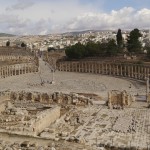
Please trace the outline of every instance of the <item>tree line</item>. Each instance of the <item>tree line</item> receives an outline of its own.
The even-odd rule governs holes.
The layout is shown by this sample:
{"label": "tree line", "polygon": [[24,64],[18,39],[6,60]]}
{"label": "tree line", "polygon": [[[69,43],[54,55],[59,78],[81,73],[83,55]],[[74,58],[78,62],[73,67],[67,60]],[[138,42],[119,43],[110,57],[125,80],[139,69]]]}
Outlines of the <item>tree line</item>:
{"label": "tree line", "polygon": [[117,45],[115,42],[116,41],[112,39],[104,43],[100,43],[100,42],[95,43],[91,41],[90,41],[85,45],[81,44],[80,42],[72,46],[67,47],[65,51],[67,56],[70,58],[75,59],[87,57],[105,56],[115,56],[118,52],[119,48],[118,50]]}
{"label": "tree line", "polygon": [[126,48],[129,53],[141,53],[142,51],[142,44],[139,39],[142,35],[139,30],[140,29],[136,29],[132,30],[127,38],[127,42],[125,43],[123,38],[122,35],[121,28],[120,30],[119,28],[116,36],[116,40],[112,39],[108,39],[107,41],[103,42],[96,42],[90,41],[85,45],[80,43],[80,42],[72,46],[67,47],[65,51],[68,58],[74,59],[78,59],[86,57],[97,57],[95,56],[102,57],[106,57],[115,56],[120,53],[124,53]]}

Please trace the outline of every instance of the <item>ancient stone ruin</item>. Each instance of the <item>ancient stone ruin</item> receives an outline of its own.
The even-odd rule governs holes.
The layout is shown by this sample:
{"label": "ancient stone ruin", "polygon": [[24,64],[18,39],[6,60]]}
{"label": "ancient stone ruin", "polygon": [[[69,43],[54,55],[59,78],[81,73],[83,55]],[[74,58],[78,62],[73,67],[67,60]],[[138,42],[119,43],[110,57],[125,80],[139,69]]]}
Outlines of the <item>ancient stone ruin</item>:
{"label": "ancient stone ruin", "polygon": [[[51,94],[47,93],[33,92],[28,92],[23,91],[19,92],[11,92],[9,93],[10,99],[10,100],[19,101],[26,101],[39,102],[49,104],[55,103],[59,104],[63,104],[63,105],[67,104],[70,105],[68,104],[75,105],[88,105],[88,103],[92,103],[90,99],[90,98],[80,95],[79,95],[75,93],[65,94],[60,92],[56,92]],[[4,95],[3,93],[2,95]],[[7,94],[8,96],[8,93]]]}
{"label": "ancient stone ruin", "polygon": [[149,76],[150,72],[150,67],[147,65],[138,65],[134,64],[120,63],[104,62],[96,61],[77,61],[79,62],[73,61],[62,61],[64,62],[59,62],[57,63],[57,67],[59,71],[74,72],[86,73],[90,73],[106,75],[117,76],[131,78],[142,80],[146,80],[144,79]]}
{"label": "ancient stone ruin", "polygon": [[111,108],[116,109],[122,109],[127,106],[130,106],[133,101],[135,101],[135,97],[125,91],[120,91],[122,92],[118,91],[112,91],[108,92],[108,108],[113,109]]}
{"label": "ancient stone ruin", "polygon": [[33,73],[38,72],[39,69],[37,68],[39,67],[38,58],[31,53],[26,50],[16,49],[5,49],[5,50],[0,48],[0,78],[5,78],[7,77],[19,75],[29,73]]}

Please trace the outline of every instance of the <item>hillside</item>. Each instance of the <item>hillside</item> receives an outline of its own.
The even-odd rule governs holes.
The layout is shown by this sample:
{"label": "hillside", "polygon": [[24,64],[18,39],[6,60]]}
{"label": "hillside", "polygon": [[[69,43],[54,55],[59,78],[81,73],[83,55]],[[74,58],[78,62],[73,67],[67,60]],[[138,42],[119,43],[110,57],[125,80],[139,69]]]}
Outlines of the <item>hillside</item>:
{"label": "hillside", "polygon": [[16,35],[4,33],[0,33],[0,37],[12,37]]}

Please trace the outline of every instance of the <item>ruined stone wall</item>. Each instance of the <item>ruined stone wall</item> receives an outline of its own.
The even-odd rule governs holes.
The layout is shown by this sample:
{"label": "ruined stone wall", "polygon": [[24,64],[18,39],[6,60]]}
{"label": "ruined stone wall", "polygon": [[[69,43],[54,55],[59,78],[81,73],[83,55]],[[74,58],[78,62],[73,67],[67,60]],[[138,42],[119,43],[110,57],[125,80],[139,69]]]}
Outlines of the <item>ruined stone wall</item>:
{"label": "ruined stone wall", "polygon": [[37,114],[37,119],[36,119],[33,127],[36,133],[36,135],[38,134],[51,124],[57,120],[60,116],[60,107],[54,107],[54,108],[43,111],[39,114]]}
{"label": "ruined stone wall", "polygon": [[56,92],[52,94],[44,93],[34,92],[30,93],[32,92],[26,92],[23,91],[19,92],[10,92],[9,97],[10,100],[19,101],[26,101],[39,102],[47,104],[58,103],[56,104],[61,104],[66,105],[64,104],[80,105],[87,105],[92,102],[91,101],[89,97],[87,97],[73,93],[67,94]]}
{"label": "ruined stone wall", "polygon": [[[17,109],[14,107],[11,108],[6,110],[6,104],[2,106],[5,108],[2,111],[1,117],[0,119],[0,123],[1,129],[0,127],[0,132],[6,132],[21,135],[26,135],[35,136],[37,135],[47,127],[57,120],[60,116],[60,107],[57,106],[49,108],[49,109],[41,111],[42,112],[38,113],[34,116],[30,117],[27,111],[28,110],[18,109],[19,110],[17,113]],[[26,118],[31,118],[28,120],[24,118]],[[6,114],[7,112],[7,116]]]}
{"label": "ruined stone wall", "polygon": [[148,77],[150,73],[150,66],[142,65],[127,64],[113,63],[104,63],[96,61],[81,61],[77,62],[68,61],[64,62],[59,62],[57,63],[57,67],[59,71],[73,72],[88,73],[100,74],[105,75],[118,76],[132,78],[141,80],[145,80],[145,77]]}
{"label": "ruined stone wall", "polygon": [[121,91],[110,91],[112,92],[108,92],[108,106],[109,108],[118,109],[122,109],[127,106],[131,105],[131,103],[135,100],[134,96],[130,94],[125,91],[119,92]]}

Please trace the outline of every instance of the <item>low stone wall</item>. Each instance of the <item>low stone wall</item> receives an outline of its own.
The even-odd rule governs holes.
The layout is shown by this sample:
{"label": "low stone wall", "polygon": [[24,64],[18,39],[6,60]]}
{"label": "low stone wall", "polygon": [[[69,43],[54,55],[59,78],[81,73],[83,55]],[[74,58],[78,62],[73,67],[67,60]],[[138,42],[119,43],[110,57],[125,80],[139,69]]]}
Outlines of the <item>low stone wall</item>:
{"label": "low stone wall", "polygon": [[37,135],[41,132],[47,127],[54,122],[60,117],[60,107],[54,107],[54,108],[43,111],[39,114],[37,114],[37,119],[35,121],[33,128],[35,130],[35,134]]}
{"label": "low stone wall", "polygon": [[[61,93],[57,92],[56,92],[52,94],[44,93],[32,92],[28,92],[23,91],[19,92],[9,92],[11,93],[6,92],[7,98],[8,96],[10,100],[19,101],[26,101],[39,102],[47,104],[58,103],[56,104],[61,104],[66,105],[64,104],[81,105],[88,105],[90,102],[92,105],[91,99],[88,97],[84,97],[86,96],[79,95],[75,93],[66,94],[59,92]],[[1,94],[4,96],[5,94],[6,93]]]}
{"label": "low stone wall", "polygon": [[137,79],[141,80],[145,80],[146,77],[149,77],[150,71],[150,66],[142,65],[127,64],[113,63],[104,63],[96,61],[85,61],[87,62],[81,61],[76,62],[70,61],[66,61],[62,62],[59,62],[57,63],[57,67],[59,71],[73,72],[88,73],[100,74],[104,75],[119,76],[124,77]]}
{"label": "low stone wall", "polygon": [[7,77],[19,75],[28,73],[37,72],[38,72],[38,66],[37,66],[30,64],[16,64],[18,65],[13,65],[0,67],[0,78],[5,78]]}

